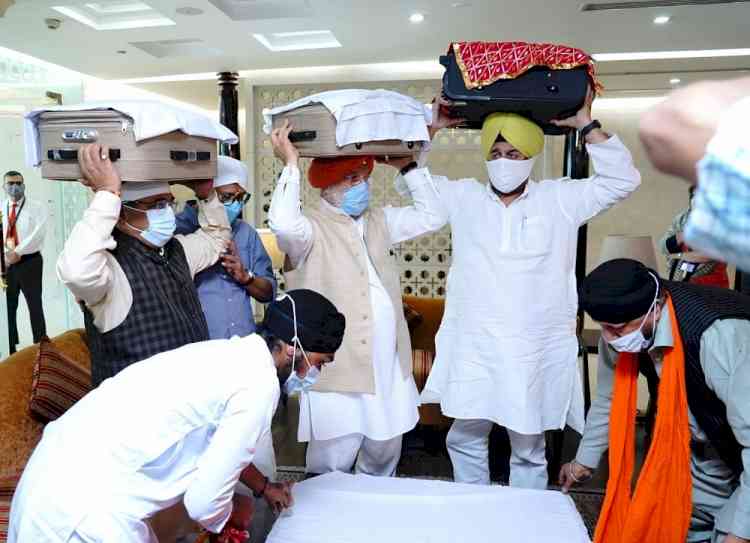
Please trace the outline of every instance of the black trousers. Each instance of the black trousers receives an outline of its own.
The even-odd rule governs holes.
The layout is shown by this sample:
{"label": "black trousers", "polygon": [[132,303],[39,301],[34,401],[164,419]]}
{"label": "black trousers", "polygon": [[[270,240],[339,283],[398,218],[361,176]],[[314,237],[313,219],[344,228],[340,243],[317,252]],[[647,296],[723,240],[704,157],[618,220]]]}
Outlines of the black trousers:
{"label": "black trousers", "polygon": [[23,293],[29,310],[34,344],[38,343],[41,337],[46,335],[46,325],[42,303],[42,285],[43,259],[40,252],[27,255],[23,255],[19,262],[7,268],[7,292],[10,354],[14,353],[19,342],[17,322],[17,311],[19,299],[19,293]]}

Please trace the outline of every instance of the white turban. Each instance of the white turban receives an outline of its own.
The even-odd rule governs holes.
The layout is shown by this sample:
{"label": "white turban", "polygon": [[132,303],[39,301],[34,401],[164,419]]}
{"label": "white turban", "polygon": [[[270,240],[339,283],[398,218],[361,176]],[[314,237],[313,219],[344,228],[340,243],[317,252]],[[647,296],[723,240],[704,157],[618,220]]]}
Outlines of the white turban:
{"label": "white turban", "polygon": [[245,190],[247,190],[248,178],[248,171],[247,167],[243,162],[227,156],[218,156],[217,172],[217,176],[214,180],[214,187],[220,187],[232,184],[237,183]]}
{"label": "white turban", "polygon": [[169,182],[123,182],[121,186],[121,198],[123,202],[136,201],[156,195],[165,194],[171,194]]}

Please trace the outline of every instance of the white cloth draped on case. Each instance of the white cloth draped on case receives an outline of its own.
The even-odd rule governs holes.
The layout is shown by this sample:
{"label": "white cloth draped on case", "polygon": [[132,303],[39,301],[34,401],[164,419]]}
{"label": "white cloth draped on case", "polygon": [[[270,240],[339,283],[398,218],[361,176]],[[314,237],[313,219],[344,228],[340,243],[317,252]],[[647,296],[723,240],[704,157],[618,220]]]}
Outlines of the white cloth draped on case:
{"label": "white cloth draped on case", "polygon": [[499,486],[480,486],[437,481],[329,473],[296,484],[293,490],[295,504],[279,517],[267,539],[267,543],[325,543],[338,542],[381,543],[385,541],[423,543],[447,543],[462,542],[483,543],[527,541],[537,543],[590,543],[586,528],[570,497],[559,492],[521,489]]}
{"label": "white cloth draped on case", "polygon": [[189,135],[209,138],[231,144],[237,143],[238,137],[230,130],[217,121],[203,114],[162,102],[145,100],[133,100],[131,101],[93,101],[79,104],[62,106],[47,106],[35,109],[25,115],[24,124],[24,137],[27,166],[32,167],[38,166],[42,162],[40,137],[38,126],[40,116],[46,112],[73,111],[114,110],[133,118],[133,130],[136,141],[140,141],[175,131],[181,131]]}
{"label": "white cloth draped on case", "polygon": [[428,142],[430,139],[427,126],[431,121],[431,107],[421,103],[413,98],[392,91],[375,90],[349,89],[345,90],[328,91],[312,95],[283,106],[263,110],[265,134],[271,134],[273,116],[310,104],[319,103],[326,107],[336,119],[336,145],[341,146],[362,142],[392,140]]}

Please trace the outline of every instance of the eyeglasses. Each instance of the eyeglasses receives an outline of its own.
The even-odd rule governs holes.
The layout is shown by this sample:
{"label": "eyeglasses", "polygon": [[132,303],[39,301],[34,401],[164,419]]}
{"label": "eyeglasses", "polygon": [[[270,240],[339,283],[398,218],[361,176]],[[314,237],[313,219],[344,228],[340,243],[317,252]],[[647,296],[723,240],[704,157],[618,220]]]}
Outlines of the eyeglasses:
{"label": "eyeglasses", "polygon": [[239,202],[244,205],[248,202],[251,196],[249,193],[224,193],[217,191],[217,196],[220,202],[223,203]]}

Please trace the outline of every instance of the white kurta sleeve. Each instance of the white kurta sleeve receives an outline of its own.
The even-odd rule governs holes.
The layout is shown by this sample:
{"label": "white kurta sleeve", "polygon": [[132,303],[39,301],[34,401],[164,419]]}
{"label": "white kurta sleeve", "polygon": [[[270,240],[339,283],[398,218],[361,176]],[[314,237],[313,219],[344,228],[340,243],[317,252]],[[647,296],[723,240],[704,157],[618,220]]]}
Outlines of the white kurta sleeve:
{"label": "white kurta sleeve", "polygon": [[728,421],[738,442],[743,449],[742,456],[743,470],[739,478],[739,485],[733,521],[730,529],[732,534],[742,538],[750,538],[750,399],[750,362],[747,355],[747,339],[750,335],[750,322],[745,320],[727,319],[717,321],[702,334],[700,348],[700,360],[709,386],[726,406]]}
{"label": "white kurta sleeve", "polygon": [[21,255],[26,255],[35,253],[41,251],[44,240],[49,213],[46,205],[41,202],[34,202],[29,212],[34,214],[34,225],[31,231],[20,239],[19,244],[15,249],[16,254]]}
{"label": "white kurta sleeve", "polygon": [[577,225],[583,224],[624,199],[637,189],[641,181],[641,177],[633,162],[632,155],[617,136],[612,136],[606,142],[586,145],[593,165],[594,176],[581,180],[568,180],[558,184],[558,198],[561,209],[571,222]]}
{"label": "white kurta sleeve", "polygon": [[288,257],[293,268],[294,268],[307,257],[312,247],[314,239],[313,229],[311,223],[301,212],[300,193],[300,180],[301,174],[299,168],[295,166],[286,166],[283,171],[274,191],[268,215],[270,228],[276,236],[279,249]]}
{"label": "white kurta sleeve", "polygon": [[412,170],[403,176],[413,200],[413,205],[402,207],[396,207],[388,206],[384,208],[385,216],[391,239],[391,243],[396,244],[439,229],[447,223],[448,217],[444,211],[438,190],[426,167]]}
{"label": "white kurta sleeve", "polygon": [[582,438],[576,456],[576,461],[587,467],[594,469],[598,467],[602,456],[609,446],[609,421],[613,392],[615,373],[615,360],[610,349],[605,341],[600,340],[598,361],[596,397],[592,402],[588,413]]}
{"label": "white kurta sleeve", "polygon": [[107,252],[117,247],[112,232],[118,220],[121,204],[120,198],[114,194],[106,191],[99,191],[95,195],[80,221],[75,225],[57,261],[57,273],[59,278],[73,294],[78,299],[90,306],[99,302],[107,296],[113,284],[113,272]]}
{"label": "white kurta sleeve", "polygon": [[214,191],[206,202],[199,201],[198,208],[199,208],[198,217],[200,228],[191,234],[174,236],[183,247],[190,271],[193,276],[216,263],[231,237],[231,231],[224,205],[218,199]]}
{"label": "white kurta sleeve", "polygon": [[185,507],[190,517],[210,532],[217,533],[221,531],[231,514],[234,489],[242,471],[252,462],[255,452],[255,448],[261,436],[270,431],[271,419],[276,405],[270,386],[268,393],[261,397],[246,390],[235,393],[227,402],[224,412],[209,445],[197,463],[197,471],[183,498]]}

